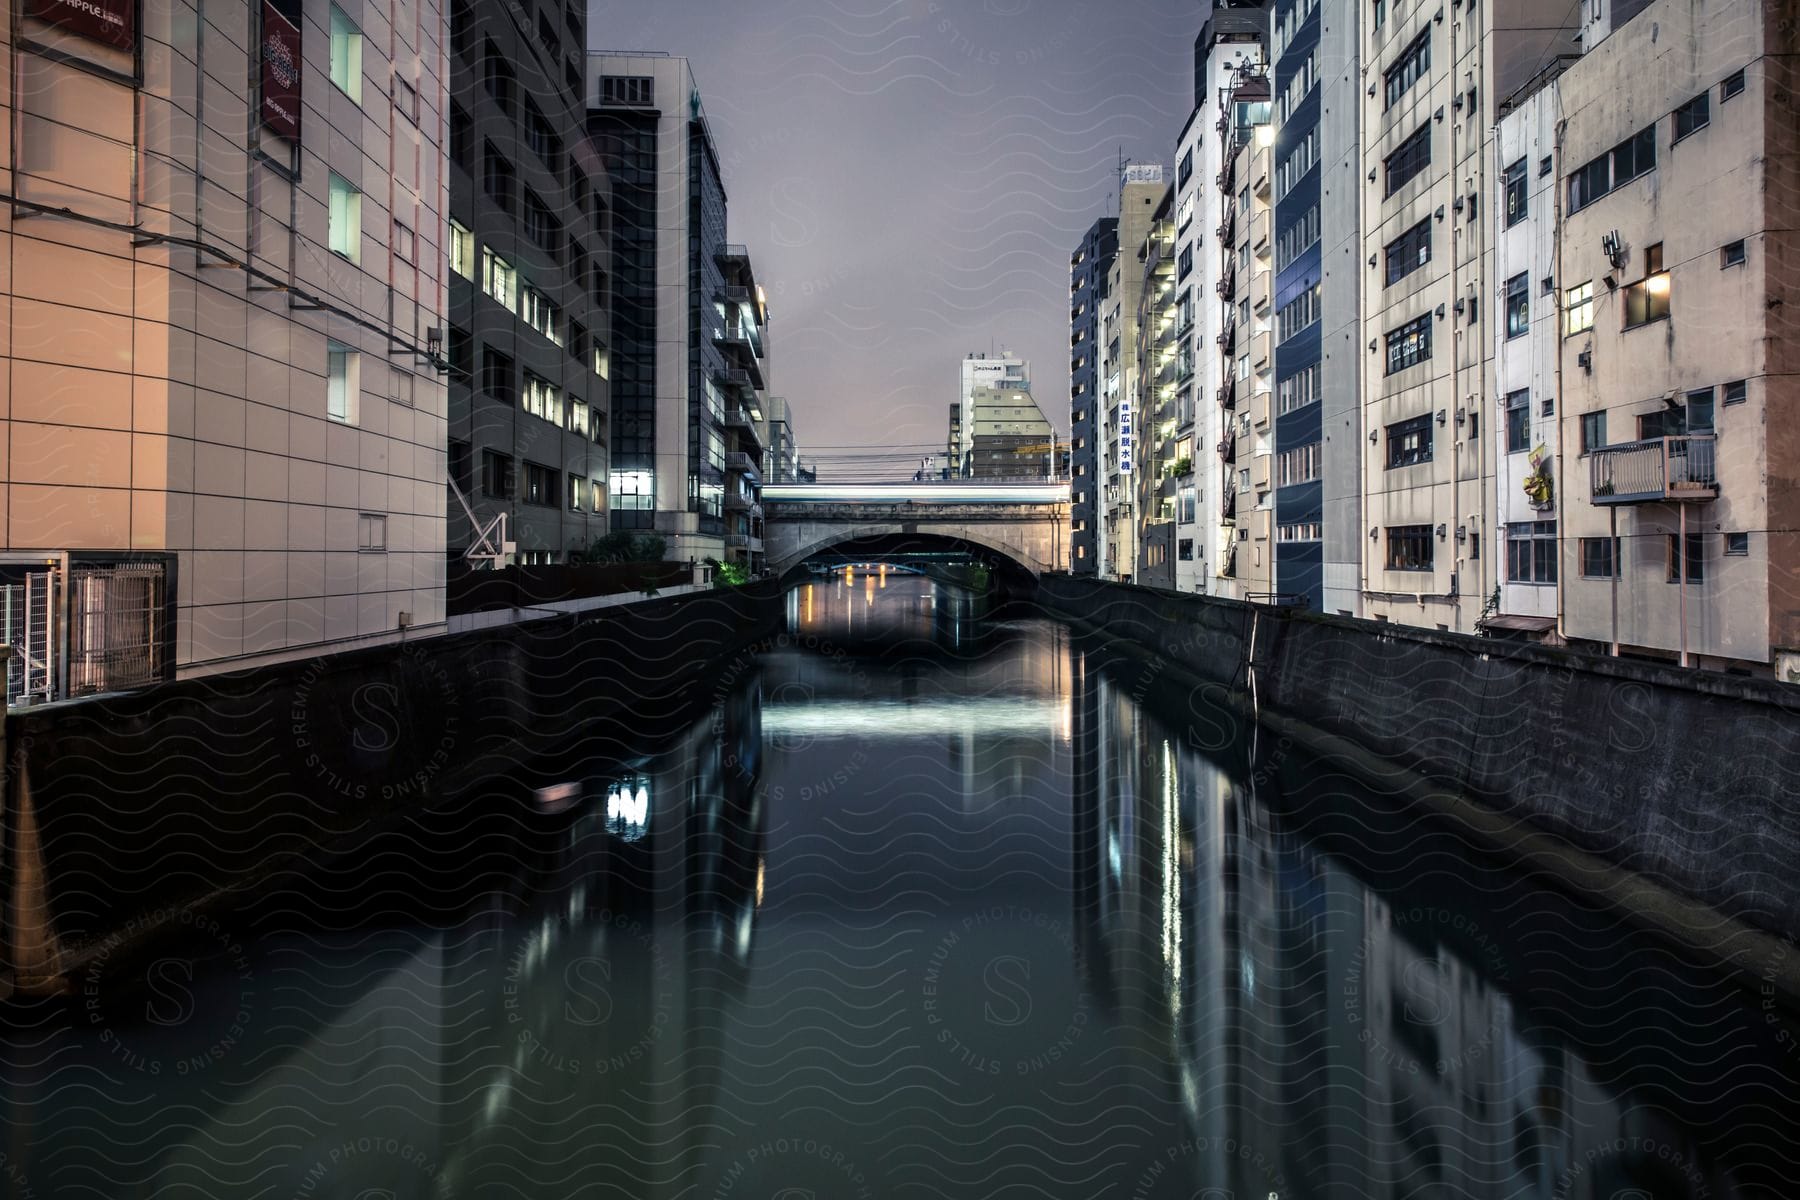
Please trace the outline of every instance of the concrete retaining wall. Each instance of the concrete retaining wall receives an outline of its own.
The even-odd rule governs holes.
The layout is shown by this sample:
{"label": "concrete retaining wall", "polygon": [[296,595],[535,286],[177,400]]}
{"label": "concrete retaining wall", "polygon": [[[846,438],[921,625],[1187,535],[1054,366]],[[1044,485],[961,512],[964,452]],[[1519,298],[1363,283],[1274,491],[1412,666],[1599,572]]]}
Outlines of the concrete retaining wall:
{"label": "concrete retaining wall", "polygon": [[1463,793],[1754,926],[1790,938],[1800,934],[1800,689],[1778,683],[1561,651],[1381,623],[1269,608],[1065,576],[1045,576],[1037,598],[1051,612],[1178,666],[1211,684],[1253,690],[1260,707],[1348,741],[1440,789]]}
{"label": "concrete retaining wall", "polygon": [[775,630],[780,616],[779,589],[761,585],[686,595],[162,685],[148,690],[15,713],[6,719],[5,961],[0,963],[0,991],[9,971],[22,986],[46,985],[224,889],[245,886],[323,843],[404,810],[483,789],[523,799],[558,771],[633,751],[630,733],[705,698],[708,674],[722,657]]}

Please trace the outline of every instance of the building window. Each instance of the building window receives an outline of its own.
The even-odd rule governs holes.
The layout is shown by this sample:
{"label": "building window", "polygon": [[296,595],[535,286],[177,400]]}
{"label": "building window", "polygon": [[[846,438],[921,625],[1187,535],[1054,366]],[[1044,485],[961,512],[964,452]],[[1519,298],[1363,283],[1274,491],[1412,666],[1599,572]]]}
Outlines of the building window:
{"label": "building window", "polygon": [[629,77],[605,76],[600,79],[600,104],[605,105],[634,106],[650,106],[653,102],[653,77]]}
{"label": "building window", "polygon": [[522,320],[530,327],[543,335],[556,346],[562,347],[564,343],[559,310],[542,293],[531,287],[520,287],[518,313]]}
{"label": "building window", "polygon": [[1725,244],[1721,249],[1721,269],[1742,265],[1747,261],[1746,242],[1741,239]]}
{"label": "building window", "polygon": [[1509,339],[1525,335],[1529,330],[1529,289],[1528,274],[1522,273],[1507,280],[1505,296],[1506,337]]}
{"label": "building window", "polygon": [[1193,265],[1193,246],[1190,244],[1182,249],[1178,257],[1177,268],[1177,280],[1183,280],[1191,273]]}
{"label": "building window", "polygon": [[329,419],[353,425],[357,417],[357,404],[360,385],[360,355],[339,343],[329,342],[327,349],[327,415]]}
{"label": "building window", "polygon": [[516,399],[516,387],[513,360],[508,356],[491,348],[486,348],[482,368],[482,390],[495,399],[510,405]]}
{"label": "building window", "polygon": [[1581,414],[1580,420],[1580,453],[1586,455],[1607,445],[1606,415],[1604,411]]}
{"label": "building window", "polygon": [[1594,311],[1594,296],[1592,280],[1566,290],[1564,298],[1565,324],[1565,337],[1589,330],[1593,327]]}
{"label": "building window", "polygon": [[1190,148],[1181,158],[1178,168],[1178,188],[1185,188],[1191,178],[1193,170],[1193,152]]}
{"label": "building window", "polygon": [[1321,541],[1321,525],[1317,522],[1299,522],[1280,525],[1277,530],[1277,541],[1282,542]]}
{"label": "building window", "polygon": [[1379,29],[1384,24],[1387,6],[1387,0],[1373,0],[1373,28]]}
{"label": "building window", "polygon": [[1528,206],[1526,160],[1522,157],[1505,170],[1505,223],[1509,229],[1527,216]]}
{"label": "building window", "polygon": [[1424,171],[1430,165],[1431,151],[1431,126],[1429,121],[1422,125],[1385,159],[1386,179],[1385,195],[1390,197],[1401,187]]}
{"label": "building window", "polygon": [[358,551],[385,553],[387,549],[387,516],[379,514],[362,513],[358,514]]}
{"label": "building window", "polygon": [[513,114],[515,103],[515,80],[511,67],[492,41],[486,44],[483,62],[484,86],[499,108],[509,115]]}
{"label": "building window", "polygon": [[1313,205],[1278,232],[1275,260],[1276,271],[1282,270],[1302,253],[1318,242],[1320,235],[1319,212],[1318,206]]}
{"label": "building window", "polygon": [[1178,540],[1178,559],[1182,561],[1193,561],[1193,538],[1184,538]]}
{"label": "building window", "polygon": [[1726,532],[1724,536],[1724,554],[1728,556],[1747,556],[1749,552],[1749,534],[1745,532]]}
{"label": "building window", "polygon": [[566,429],[588,438],[591,433],[590,410],[587,404],[570,397],[566,403],[567,417]]}
{"label": "building window", "polygon": [[1506,395],[1507,453],[1518,453],[1530,449],[1530,410],[1528,389],[1520,389]]}
{"label": "building window", "polygon": [[1540,161],[1538,173],[1539,177],[1545,177],[1551,175],[1553,168],[1553,156],[1545,155]]}
{"label": "building window", "polygon": [[1569,212],[1574,213],[1614,190],[1654,169],[1656,162],[1655,124],[1652,124],[1586,164],[1568,177]]}
{"label": "building window", "polygon": [[595,513],[603,513],[606,508],[606,485],[604,481],[594,479],[589,481],[589,506],[591,511]]}
{"label": "building window", "polygon": [[511,213],[514,207],[514,187],[515,173],[512,164],[490,143],[484,143],[483,170],[483,188],[503,211]]}
{"label": "building window", "polygon": [[449,227],[449,260],[451,269],[465,278],[473,280],[474,276],[474,241],[472,232],[455,220],[451,220]]}
{"label": "building window", "polygon": [[1672,115],[1673,127],[1673,140],[1678,141],[1708,125],[1710,117],[1710,92],[1703,91],[1676,109]]}
{"label": "building window", "polygon": [[1507,528],[1507,577],[1509,583],[1552,584],[1556,583],[1556,521],[1538,521],[1534,522],[1508,523]]}
{"label": "building window", "polygon": [[1430,29],[1428,25],[1402,53],[1400,59],[1385,73],[1386,101],[1385,107],[1390,108],[1420,79],[1428,72],[1430,63]]}
{"label": "building window", "polygon": [[1392,571],[1429,571],[1433,569],[1434,544],[1432,527],[1428,525],[1391,526],[1387,530],[1387,548],[1386,569]]}
{"label": "building window", "polygon": [[359,262],[361,237],[360,218],[361,193],[336,173],[330,173],[328,184],[328,249],[352,262]]}
{"label": "building window", "polygon": [[562,247],[562,232],[560,224],[536,194],[527,188],[523,193],[521,217],[525,232],[531,239],[553,256],[560,254]]}
{"label": "building window", "polygon": [[1723,386],[1723,405],[1728,406],[1744,403],[1747,398],[1747,385],[1745,380],[1726,382]]}
{"label": "building window", "polygon": [[1602,537],[1581,537],[1579,541],[1580,571],[1583,578],[1597,578],[1608,579],[1617,577],[1620,559],[1619,552],[1620,545],[1619,540]]}
{"label": "building window", "polygon": [[331,5],[329,14],[330,50],[329,75],[331,82],[354,102],[360,104],[362,75],[362,36],[359,30],[336,5]]}
{"label": "building window", "polygon": [[1386,334],[1386,374],[1390,375],[1428,360],[1431,356],[1431,314],[1427,313]]}
{"label": "building window", "polygon": [[525,465],[525,486],[522,499],[525,503],[549,506],[557,504],[560,491],[559,472],[551,468],[527,461]]}
{"label": "building window", "polygon": [[560,391],[545,380],[526,371],[522,405],[526,412],[557,425],[562,424],[563,412]]}
{"label": "building window", "polygon": [[1279,488],[1320,478],[1321,451],[1322,443],[1312,442],[1296,448],[1279,452],[1276,457],[1276,483]]}
{"label": "building window", "polygon": [[1432,418],[1429,413],[1421,416],[1386,426],[1387,455],[1386,466],[1390,469],[1415,465],[1432,461]]}
{"label": "building window", "polygon": [[1390,286],[1429,262],[1431,257],[1431,218],[1427,217],[1388,244],[1385,250],[1386,284]]}
{"label": "building window", "polygon": [[509,311],[516,311],[518,300],[518,283],[516,271],[503,259],[494,254],[490,248],[484,247],[481,256],[481,271],[480,284],[483,291]]}
{"label": "building window", "polygon": [[1301,292],[1277,312],[1276,344],[1284,342],[1302,330],[1318,322],[1320,318],[1321,285],[1316,284]]}
{"label": "building window", "polygon": [[583,495],[586,483],[584,479],[573,475],[568,478],[568,504],[571,511],[581,512]]}
{"label": "building window", "polygon": [[1662,244],[1658,243],[1647,248],[1645,252],[1645,277],[1625,287],[1625,329],[1634,328],[1669,316],[1671,284],[1669,273],[1662,268]]}
{"label": "building window", "polygon": [[511,499],[514,487],[514,461],[509,457],[492,450],[484,450],[482,456],[482,492],[487,497],[497,499]]}
{"label": "building window", "polygon": [[651,510],[654,506],[654,482],[653,473],[647,470],[615,470],[610,473],[609,490],[613,510]]}
{"label": "building window", "polygon": [[1320,365],[1315,363],[1280,381],[1277,385],[1277,415],[1283,415],[1316,402],[1320,399],[1319,383],[1320,375]]}
{"label": "building window", "polygon": [[416,257],[416,242],[413,230],[396,219],[393,223],[392,244],[392,252],[398,262],[413,264]]}
{"label": "building window", "polygon": [[449,112],[449,157],[453,162],[467,170],[472,169],[472,147],[473,130],[472,121],[459,105],[452,103]]}
{"label": "building window", "polygon": [[1745,89],[1745,74],[1742,69],[1726,77],[1720,85],[1720,96],[1722,102],[1730,99],[1742,93]]}
{"label": "building window", "polygon": [[[1705,535],[1690,532],[1687,536],[1685,561],[1686,582],[1690,584],[1705,582],[1704,553]],[[1668,583],[1680,583],[1683,566],[1678,550],[1679,534],[1668,534],[1665,547]]]}

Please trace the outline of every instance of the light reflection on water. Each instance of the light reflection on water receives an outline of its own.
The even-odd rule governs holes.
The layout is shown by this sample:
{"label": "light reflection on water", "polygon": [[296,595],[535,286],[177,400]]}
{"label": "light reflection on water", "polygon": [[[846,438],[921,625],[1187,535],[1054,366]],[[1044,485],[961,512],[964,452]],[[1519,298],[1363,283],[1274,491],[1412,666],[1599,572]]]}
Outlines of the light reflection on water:
{"label": "light reflection on water", "polygon": [[[341,861],[225,932],[250,966],[230,971],[222,954],[69,1004],[20,1008],[6,1050],[7,1195],[594,1196],[1572,1197],[1791,1195],[1794,1058],[1774,1011],[1611,919],[1488,864],[1311,764],[1302,751],[1204,714],[1232,736],[1204,753],[1189,729],[1195,698],[1039,619],[984,614],[970,594],[916,577],[862,572],[815,582],[787,595],[788,630],[745,668],[721,668],[712,709],[627,762],[585,763],[574,808],[524,817],[492,804],[432,818]],[[1288,814],[1309,806],[1336,814],[1342,827],[1300,833]]]}

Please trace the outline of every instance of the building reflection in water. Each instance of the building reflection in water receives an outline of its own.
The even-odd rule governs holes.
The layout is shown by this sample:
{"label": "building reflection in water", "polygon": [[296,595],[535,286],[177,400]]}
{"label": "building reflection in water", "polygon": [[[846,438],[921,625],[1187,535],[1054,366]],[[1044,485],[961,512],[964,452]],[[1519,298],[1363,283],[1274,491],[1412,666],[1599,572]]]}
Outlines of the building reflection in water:
{"label": "building reflection in water", "polygon": [[[83,1006],[25,1014],[6,1045],[6,1194],[360,1196],[1066,1195],[1086,1197],[1540,1197],[1573,1200],[1794,1195],[1791,1024],[1652,943],[1381,811],[1353,784],[1163,678],[1041,621],[985,612],[970,594],[912,575],[840,572],[789,593],[787,633],[711,681],[711,708],[686,728],[643,738],[640,756],[538,770],[560,813],[497,797],[426,821],[331,868],[231,937],[251,963],[241,977],[225,955],[193,962],[192,1011],[173,1023],[132,995],[117,1025]],[[1337,813],[1348,831],[1296,826],[1298,811]]]}

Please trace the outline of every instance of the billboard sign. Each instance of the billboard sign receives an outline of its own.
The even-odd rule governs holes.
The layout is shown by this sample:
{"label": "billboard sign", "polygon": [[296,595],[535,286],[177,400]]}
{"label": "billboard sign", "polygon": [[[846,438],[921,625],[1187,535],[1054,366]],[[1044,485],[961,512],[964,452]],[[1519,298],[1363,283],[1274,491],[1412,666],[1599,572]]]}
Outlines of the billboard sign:
{"label": "billboard sign", "polygon": [[126,51],[134,50],[136,43],[135,0],[28,0],[25,12],[31,17],[90,40]]}
{"label": "billboard sign", "polygon": [[301,34],[299,28],[269,0],[263,0],[261,29],[260,122],[278,136],[297,141],[300,135],[301,103]]}

